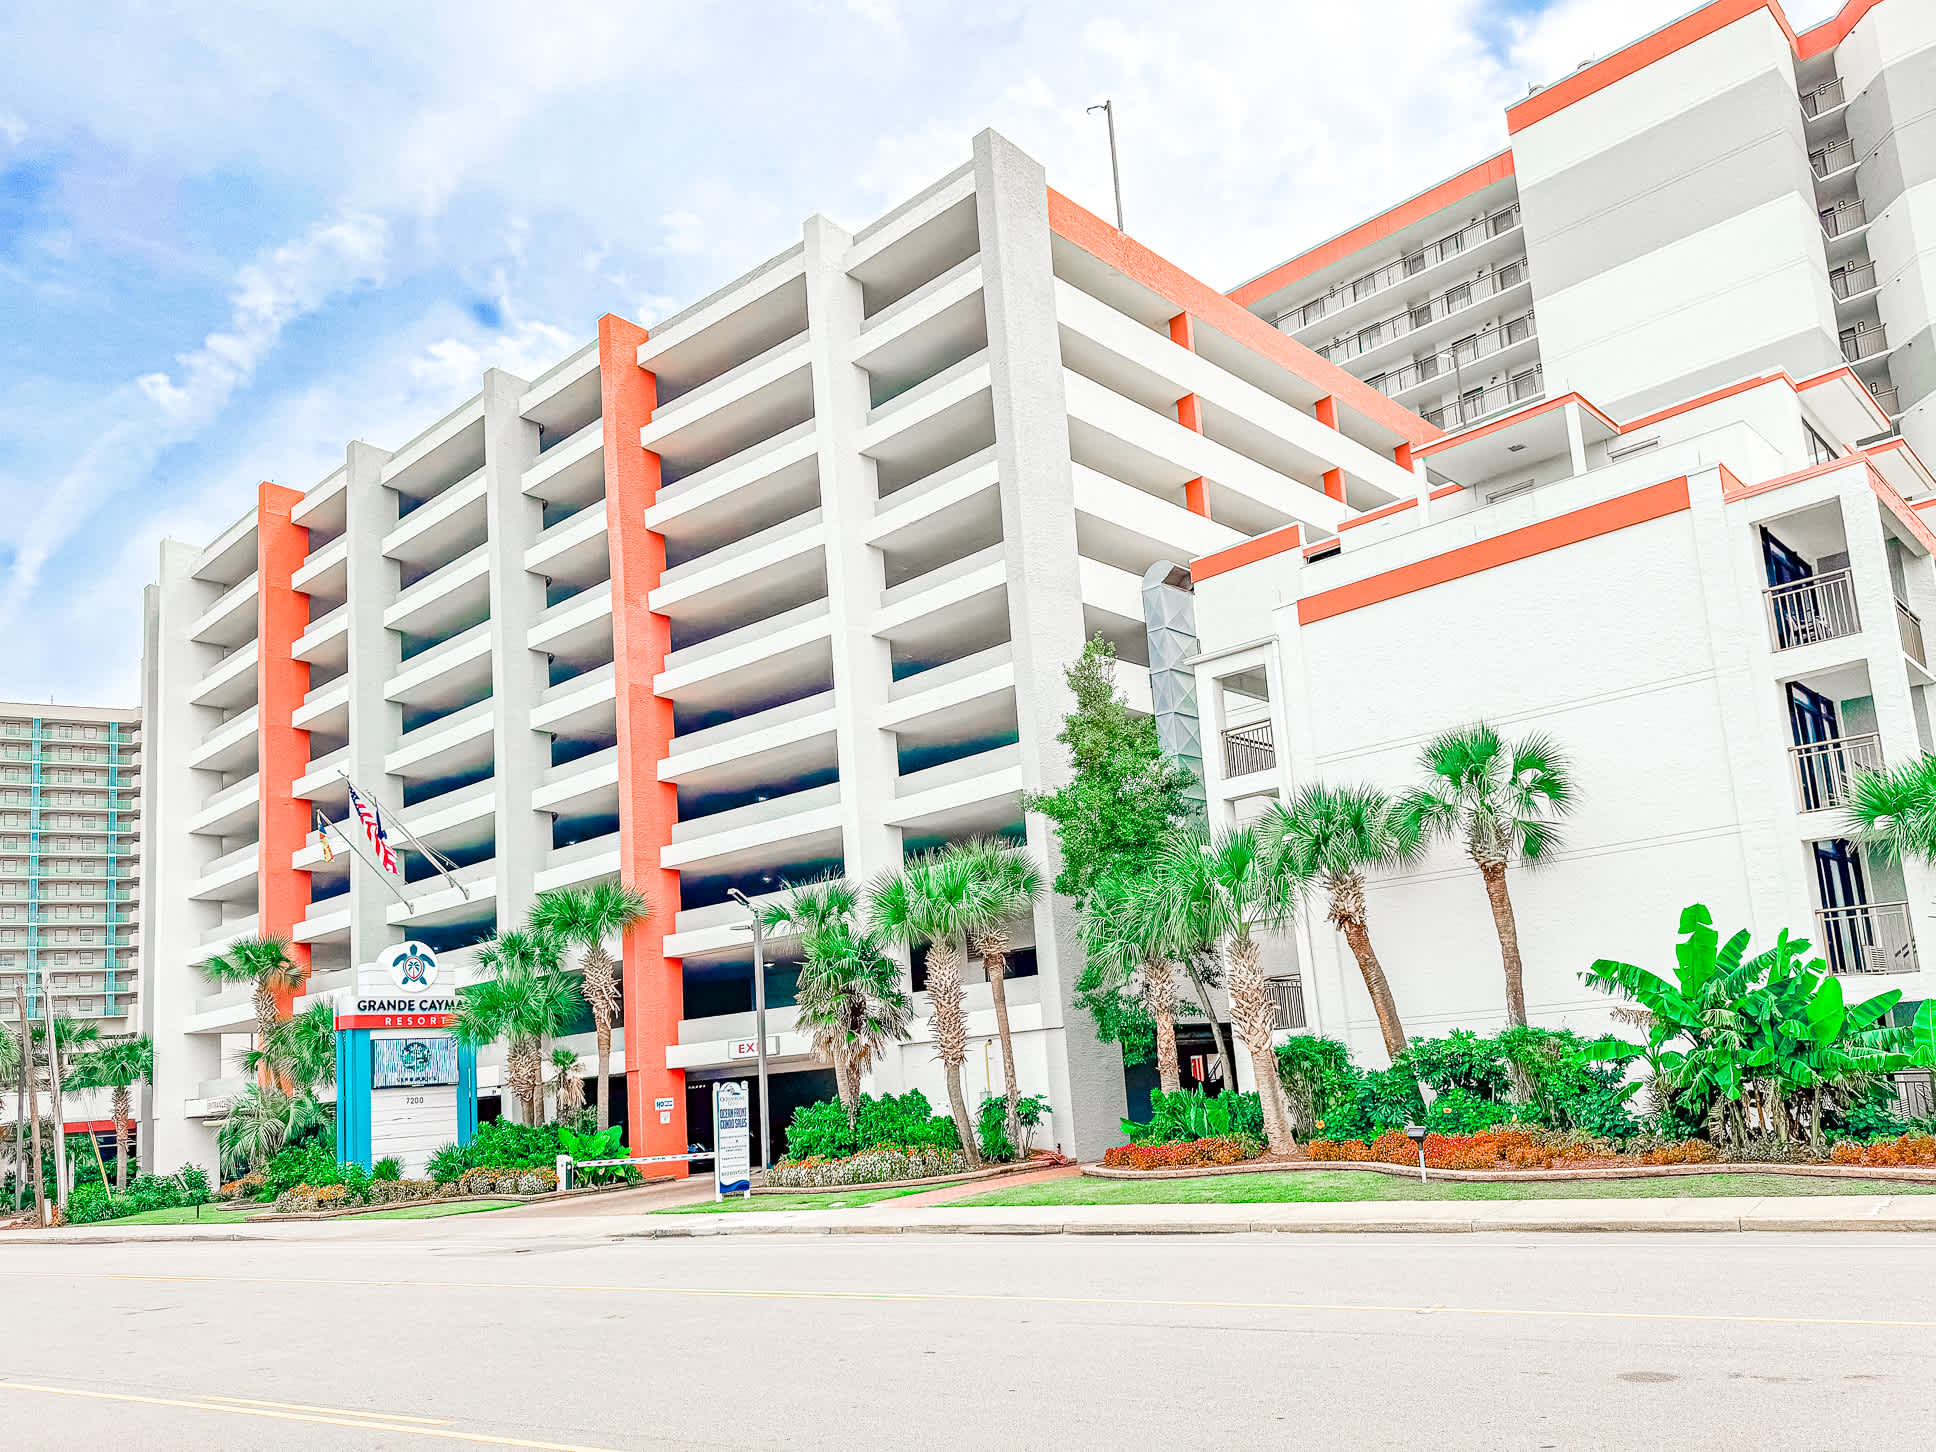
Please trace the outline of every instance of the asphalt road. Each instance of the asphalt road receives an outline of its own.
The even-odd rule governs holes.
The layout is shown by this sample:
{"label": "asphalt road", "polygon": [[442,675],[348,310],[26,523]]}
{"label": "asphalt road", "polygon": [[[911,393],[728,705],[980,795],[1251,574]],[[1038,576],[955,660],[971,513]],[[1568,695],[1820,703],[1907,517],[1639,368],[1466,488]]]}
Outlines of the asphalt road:
{"label": "asphalt road", "polygon": [[1677,1448],[1928,1448],[1936,1444],[1936,1238],[1919,1235],[773,1237],[686,1241],[473,1237],[431,1223],[411,1242],[0,1246],[0,1444],[8,1448],[919,1447]]}

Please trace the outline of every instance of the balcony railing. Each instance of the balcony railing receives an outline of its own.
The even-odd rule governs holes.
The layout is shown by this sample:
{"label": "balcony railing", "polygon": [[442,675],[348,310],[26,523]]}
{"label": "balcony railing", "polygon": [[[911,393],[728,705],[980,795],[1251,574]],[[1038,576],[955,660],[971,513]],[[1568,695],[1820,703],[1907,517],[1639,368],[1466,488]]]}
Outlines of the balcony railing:
{"label": "balcony railing", "polygon": [[1276,762],[1272,722],[1264,721],[1248,725],[1226,729],[1222,734],[1225,772],[1228,777],[1239,777],[1274,769]]}
{"label": "balcony railing", "polygon": [[1841,335],[1841,346],[1845,359],[1851,363],[1888,351],[1886,328],[1880,324],[1848,330]]}
{"label": "balcony railing", "polygon": [[1927,666],[1922,628],[1919,617],[1898,598],[1895,602],[1899,636],[1904,652],[1919,665]]}
{"label": "balcony railing", "polygon": [[1814,811],[1843,808],[1848,805],[1855,777],[1861,772],[1879,770],[1883,764],[1879,734],[1868,734],[1790,748],[1801,811]]}
{"label": "balcony railing", "polygon": [[1824,178],[1853,164],[1856,158],[1852,141],[1846,137],[1809,153],[1810,164],[1818,178]]}
{"label": "balcony railing", "polygon": [[1841,269],[1831,274],[1830,280],[1832,292],[1839,299],[1847,299],[1873,290],[1877,286],[1874,262],[1870,262]]}
{"label": "balcony railing", "polygon": [[1534,314],[1529,311],[1450,349],[1432,355],[1368,380],[1369,385],[1390,397],[1436,378],[1456,377],[1459,369],[1535,336],[1536,326]]}
{"label": "balcony railing", "polygon": [[1423,410],[1420,415],[1436,427],[1449,430],[1464,427],[1504,408],[1539,398],[1543,393],[1543,365],[1536,366],[1504,382],[1469,391],[1453,402],[1435,409]]}
{"label": "balcony railing", "polygon": [[1870,392],[1884,412],[1893,418],[1899,411],[1898,391],[1893,385],[1874,383],[1869,385]]}
{"label": "balcony railing", "polygon": [[1812,118],[1842,105],[1844,100],[1843,81],[1838,77],[1799,95],[1800,103],[1804,116]]}
{"label": "balcony railing", "polygon": [[1519,206],[1515,203],[1506,208],[1350,282],[1328,294],[1279,316],[1275,325],[1285,332],[1294,332],[1334,312],[1397,285],[1437,264],[1460,254],[1491,237],[1502,235],[1519,225]]}
{"label": "balcony railing", "polygon": [[1919,968],[1907,903],[1883,903],[1819,910],[1816,915],[1821,949],[1832,973],[1841,975],[1917,972]]}
{"label": "balcony railing", "polygon": [[1302,1029],[1307,1026],[1304,1001],[1300,977],[1271,977],[1264,982],[1269,996],[1277,1008],[1277,1028]]}
{"label": "balcony railing", "polygon": [[1348,337],[1313,350],[1332,363],[1342,364],[1505,291],[1522,285],[1528,276],[1526,259],[1522,257],[1503,264],[1486,276],[1458,284],[1408,310],[1365,325]]}
{"label": "balcony railing", "polygon": [[1826,209],[1819,215],[1825,234],[1830,238],[1838,237],[1859,229],[1867,224],[1866,209],[1863,201],[1859,200],[1842,203],[1831,209]]}
{"label": "balcony railing", "polygon": [[1929,1070],[1901,1072],[1892,1076],[1892,1087],[1897,1113],[1902,1118],[1924,1119],[1936,1114],[1936,1085],[1932,1085],[1932,1075]]}
{"label": "balcony railing", "polygon": [[1774,649],[1778,651],[1854,635],[1861,630],[1851,572],[1845,570],[1792,582],[1765,590]]}

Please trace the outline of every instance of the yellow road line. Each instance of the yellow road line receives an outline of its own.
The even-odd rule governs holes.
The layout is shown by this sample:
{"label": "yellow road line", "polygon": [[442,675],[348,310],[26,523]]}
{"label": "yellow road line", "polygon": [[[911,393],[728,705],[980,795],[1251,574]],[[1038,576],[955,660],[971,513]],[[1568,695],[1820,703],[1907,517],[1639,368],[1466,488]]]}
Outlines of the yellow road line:
{"label": "yellow road line", "polygon": [[343,1417],[315,1415],[238,1405],[218,1405],[208,1401],[197,1401],[36,1384],[0,1378],[0,1391],[11,1390],[77,1398],[177,1408],[213,1413],[388,1432],[494,1446],[534,1449],[538,1452],[616,1452],[608,1449],[386,1422],[361,1421]]}
{"label": "yellow road line", "polygon": [[31,1278],[159,1283],[355,1287],[363,1288],[541,1292],[767,1300],[1045,1305],[1155,1309],[1200,1309],[1275,1312],[1315,1312],[1652,1322],[1675,1322],[1904,1329],[1936,1329],[1936,1320],[1529,1308],[1251,1301],[1138,1297],[1098,1297],[956,1292],[908,1292],[826,1289],[735,1288],[505,1282],[438,1281],[246,1276],[157,1275],[132,1273],[12,1272],[0,1275],[0,1280]]}
{"label": "yellow road line", "polygon": [[451,1419],[441,1419],[302,1404],[290,1404],[263,1400],[232,1397],[215,1394],[203,1394],[203,1399],[210,1402],[269,1408],[291,1411],[313,1412],[433,1426],[451,1426]]}

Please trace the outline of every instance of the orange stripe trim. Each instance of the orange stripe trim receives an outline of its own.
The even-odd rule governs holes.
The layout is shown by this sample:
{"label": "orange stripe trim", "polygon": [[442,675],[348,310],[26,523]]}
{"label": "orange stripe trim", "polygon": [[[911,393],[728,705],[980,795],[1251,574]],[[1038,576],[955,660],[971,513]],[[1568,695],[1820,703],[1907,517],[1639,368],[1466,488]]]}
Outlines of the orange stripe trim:
{"label": "orange stripe trim", "polygon": [[1441,438],[1414,450],[1414,454],[1427,455],[1443,449],[1470,442],[1570,403],[1577,404],[1604,424],[1608,429],[1618,435],[1622,427],[1578,393],[1572,392],[1533,404],[1485,425]]}
{"label": "orange stripe trim", "polygon": [[1047,197],[1051,231],[1161,297],[1180,312],[1223,333],[1226,337],[1348,404],[1354,412],[1416,445],[1438,437],[1443,432],[1259,319],[1210,286],[1193,277],[1051,188]]}
{"label": "orange stripe trim", "polygon": [[1416,507],[1417,503],[1416,498],[1407,498],[1342,521],[1338,526],[1340,533],[1347,529],[1371,523],[1403,512]]}
{"label": "orange stripe trim", "polygon": [[1508,133],[1512,135],[1648,67],[1738,21],[1766,10],[1797,49],[1796,35],[1779,7],[1768,0],[1718,0],[1664,27],[1523,100],[1507,110]]}
{"label": "orange stripe trim", "polygon": [[1451,483],[1432,490],[1428,496],[1430,500],[1435,501],[1465,491],[1466,485]]}
{"label": "orange stripe trim", "polygon": [[1864,455],[1856,454],[1832,460],[1783,476],[1751,485],[1743,484],[1725,466],[1721,466],[1724,502],[1731,503],[1755,497],[1840,471],[1859,467],[1868,486],[1880,502],[1927,550],[1936,556],[1936,534],[1922,519],[1919,512],[1925,505],[1936,504],[1936,497],[1911,505]]}
{"label": "orange stripe trim", "polygon": [[[669,620],[649,610],[649,596],[664,571],[664,539],[643,523],[661,483],[659,456],[640,447],[640,433],[656,407],[656,377],[638,366],[638,349],[649,337],[645,329],[610,313],[598,321],[608,530],[612,578],[621,880],[645,894],[652,914],[624,935],[622,962],[625,1021],[624,1062],[629,1124],[628,1143],[636,1154],[682,1153],[687,1143],[685,1074],[665,1065],[666,1046],[677,1042],[683,1011],[682,964],[664,954],[664,941],[680,907],[680,875],[659,865],[677,819],[677,788],[656,778],[674,733],[673,703],[656,695],[653,684],[670,648]],[[661,1125],[653,1104],[661,1096],[675,1101],[670,1123]],[[684,1178],[688,1166],[673,1161],[668,1172]]]}
{"label": "orange stripe trim", "polygon": [[1482,190],[1515,174],[1511,150],[1502,152],[1299,255],[1232,291],[1228,296],[1242,307],[1249,305]]}
{"label": "orange stripe trim", "polygon": [[1413,593],[1689,509],[1688,479],[1683,476],[1380,574],[1307,597],[1298,602],[1299,624],[1310,624],[1358,609]]}
{"label": "orange stripe trim", "polygon": [[[309,733],[290,724],[309,689],[309,665],[293,657],[293,644],[308,626],[308,598],[293,588],[293,576],[308,556],[308,529],[293,523],[293,511],[303,498],[301,492],[264,481],[259,485],[257,515],[258,776],[259,820],[258,867],[258,933],[289,940],[288,956],[308,974],[311,961],[310,946],[292,941],[295,927],[305,916],[312,897],[309,872],[292,867],[292,856],[306,844],[312,821],[310,804],[291,796],[292,783],[306,771],[310,753]],[[297,990],[284,988],[275,993],[279,1018],[289,1017]]]}
{"label": "orange stripe trim", "polygon": [[1750,378],[1630,421],[1622,426],[1621,432],[1630,432],[1763,386],[1777,382],[1786,377],[1785,372]]}
{"label": "orange stripe trim", "polygon": [[1809,59],[1839,45],[1880,0],[1850,0],[1836,16],[1802,33],[1797,39],[1796,46],[1797,55],[1802,59]]}
{"label": "orange stripe trim", "polygon": [[1302,525],[1292,524],[1255,537],[1242,543],[1197,559],[1189,566],[1193,581],[1201,582],[1253,562],[1293,550],[1301,544]]}

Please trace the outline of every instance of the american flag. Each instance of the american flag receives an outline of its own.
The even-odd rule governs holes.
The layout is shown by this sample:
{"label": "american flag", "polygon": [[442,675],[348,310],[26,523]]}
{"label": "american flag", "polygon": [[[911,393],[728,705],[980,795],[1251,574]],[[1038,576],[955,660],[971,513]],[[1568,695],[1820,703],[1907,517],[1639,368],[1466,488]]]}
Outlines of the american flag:
{"label": "american flag", "polygon": [[363,797],[353,785],[349,784],[349,797],[384,870],[394,875],[399,871],[397,860],[389,842],[379,811],[374,802]]}

